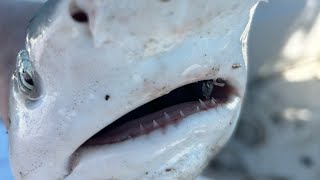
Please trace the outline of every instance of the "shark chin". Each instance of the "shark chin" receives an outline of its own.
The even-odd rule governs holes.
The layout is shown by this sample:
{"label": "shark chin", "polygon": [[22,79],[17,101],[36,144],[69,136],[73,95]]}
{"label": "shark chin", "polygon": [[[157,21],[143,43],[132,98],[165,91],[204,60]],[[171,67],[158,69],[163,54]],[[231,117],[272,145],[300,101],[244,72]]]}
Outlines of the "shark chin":
{"label": "shark chin", "polygon": [[205,167],[210,159],[220,150],[230,137],[237,123],[245,91],[247,75],[246,44],[256,1],[182,0],[171,1],[149,0],[134,1],[126,0],[113,1],[105,0],[49,0],[29,24],[26,37],[26,48],[18,54],[16,70],[12,78],[10,101],[10,161],[15,180],[46,180],[131,179],[195,179]]}

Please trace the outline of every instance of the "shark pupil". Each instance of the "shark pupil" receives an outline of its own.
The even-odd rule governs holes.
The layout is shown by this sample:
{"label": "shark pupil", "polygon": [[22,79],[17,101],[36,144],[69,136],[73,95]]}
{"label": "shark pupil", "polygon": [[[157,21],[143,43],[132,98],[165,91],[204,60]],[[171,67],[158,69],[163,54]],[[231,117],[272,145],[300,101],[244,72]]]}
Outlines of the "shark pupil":
{"label": "shark pupil", "polygon": [[30,75],[24,71],[23,72],[23,77],[26,83],[27,83],[32,86],[34,86],[34,83]]}
{"label": "shark pupil", "polygon": [[29,91],[31,91],[33,89],[34,83],[31,77],[28,73],[22,73],[20,76],[21,85],[26,89]]}

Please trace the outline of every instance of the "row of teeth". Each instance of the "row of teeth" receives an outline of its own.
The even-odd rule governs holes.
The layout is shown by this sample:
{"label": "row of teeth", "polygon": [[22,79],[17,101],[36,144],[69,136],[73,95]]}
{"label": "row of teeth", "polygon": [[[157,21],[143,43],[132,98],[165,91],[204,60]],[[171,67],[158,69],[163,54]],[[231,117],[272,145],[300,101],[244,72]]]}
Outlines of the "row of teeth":
{"label": "row of teeth", "polygon": [[[224,87],[226,83],[225,82],[223,79],[219,78],[217,79],[215,80],[217,81],[213,81],[213,84],[220,87]],[[199,100],[199,101],[201,108],[206,109],[210,108],[200,99]],[[166,112],[164,112],[164,116],[167,121],[169,121],[171,119],[169,114]],[[159,125],[156,120],[153,120],[153,128],[155,128],[159,127]],[[213,106],[217,104],[215,99],[213,98],[211,98],[211,106]],[[140,124],[140,131],[143,132],[145,131],[145,129],[141,123]],[[180,111],[180,115],[183,119],[185,116],[185,115],[181,109]],[[198,105],[197,108],[196,106],[198,112],[199,110],[200,112],[200,108]],[[210,95],[212,90],[211,88]]]}
{"label": "row of teeth", "polygon": [[[200,99],[199,100],[200,105],[203,109],[207,109],[209,108],[207,104],[205,103]],[[164,116],[167,121],[169,121],[171,119],[170,115],[166,112],[164,112]],[[159,127],[159,125],[156,120],[153,120],[153,128],[155,128]],[[213,106],[217,104],[214,98],[212,98],[211,101],[211,106]],[[184,112],[181,110],[180,109],[180,114],[181,118],[184,118],[185,116]],[[140,124],[140,131],[143,132],[145,131],[145,129],[141,123]],[[197,107],[197,111],[200,111],[200,107],[198,105]]]}

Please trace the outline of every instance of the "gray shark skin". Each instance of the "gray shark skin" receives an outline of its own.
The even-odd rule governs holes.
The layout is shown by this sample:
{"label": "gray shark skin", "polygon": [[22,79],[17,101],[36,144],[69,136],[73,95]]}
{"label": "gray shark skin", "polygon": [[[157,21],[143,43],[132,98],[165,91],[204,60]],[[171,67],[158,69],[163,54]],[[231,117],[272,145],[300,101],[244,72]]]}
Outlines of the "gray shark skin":
{"label": "gray shark skin", "polygon": [[[249,13],[251,6],[251,17],[254,12],[256,0],[243,1],[231,0],[222,1],[216,0],[178,0],[174,1],[146,0],[135,1],[123,0],[118,1],[102,0],[66,0],[64,1],[48,1],[31,22],[27,30],[26,49],[19,54],[10,97],[10,159],[15,179],[32,180],[45,179],[49,180],[64,179],[70,180],[105,179],[194,179],[199,175],[209,160],[228,140],[234,129],[239,115],[245,90],[247,74],[246,49],[247,34],[250,27],[250,17]],[[169,124],[164,127],[142,135],[116,143],[90,146],[82,146],[91,137],[126,114],[151,101],[167,94],[178,88],[195,82],[221,78],[227,81],[237,91],[226,102],[193,114],[184,117],[183,110],[181,114],[182,120],[177,124]],[[170,119],[170,113],[164,112],[164,119]],[[145,128],[140,124],[141,132]]]}

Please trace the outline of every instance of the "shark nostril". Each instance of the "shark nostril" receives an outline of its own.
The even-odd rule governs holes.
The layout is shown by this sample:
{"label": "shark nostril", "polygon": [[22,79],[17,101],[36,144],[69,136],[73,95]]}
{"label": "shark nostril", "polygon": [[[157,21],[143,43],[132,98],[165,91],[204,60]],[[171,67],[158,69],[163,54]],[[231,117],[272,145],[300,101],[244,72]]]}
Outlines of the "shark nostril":
{"label": "shark nostril", "polygon": [[88,16],[84,11],[80,10],[77,11],[72,14],[72,18],[77,22],[82,23],[87,23],[89,21]]}
{"label": "shark nostril", "polygon": [[75,21],[79,23],[87,23],[89,22],[89,18],[88,15],[85,10],[84,10],[75,3],[71,3],[70,6],[70,12],[71,16],[73,19]]}

